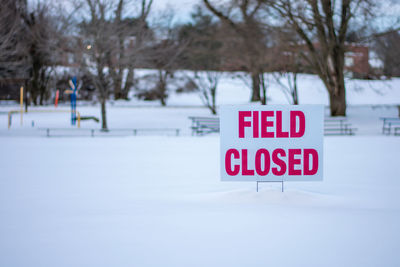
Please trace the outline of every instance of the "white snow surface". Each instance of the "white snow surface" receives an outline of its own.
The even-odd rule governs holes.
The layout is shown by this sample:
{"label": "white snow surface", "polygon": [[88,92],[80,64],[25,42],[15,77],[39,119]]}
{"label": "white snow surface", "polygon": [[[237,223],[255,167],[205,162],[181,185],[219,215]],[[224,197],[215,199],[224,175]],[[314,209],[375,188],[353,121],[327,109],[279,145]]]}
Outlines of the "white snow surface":
{"label": "white snow surface", "polygon": [[219,139],[217,135],[202,138],[190,137],[26,138],[0,137],[1,152],[0,157],[0,266],[396,266],[400,265],[398,249],[400,244],[399,157],[400,138],[386,136],[366,137],[338,137],[324,138],[324,182],[285,183],[285,192],[281,194],[279,185],[260,184],[260,193],[255,192],[255,183],[219,182]]}
{"label": "white snow surface", "polygon": [[[0,105],[0,266],[10,267],[131,266],[279,266],[363,266],[400,266],[400,200],[399,137],[381,135],[382,117],[398,117],[399,79],[387,81],[353,81],[347,84],[348,120],[357,129],[355,137],[324,137],[324,180],[320,182],[285,183],[285,192],[281,192],[280,184],[260,184],[260,192],[256,193],[256,183],[221,182],[219,176],[219,136],[215,134],[201,137],[191,136],[189,116],[210,116],[209,111],[203,106],[197,94],[171,94],[167,107],[160,107],[158,102],[124,101],[110,102],[107,107],[109,128],[111,132],[100,137],[91,138],[89,129],[100,129],[99,124],[91,121],[82,121],[82,130],[76,131],[70,124],[70,113],[32,112],[24,114],[22,127],[19,114],[13,114],[11,129],[7,130],[7,111],[20,109],[17,104],[7,102]],[[251,93],[239,78],[224,78],[221,82],[218,104],[247,104]],[[300,102],[304,104],[327,104],[327,93],[315,76],[303,75],[300,84]],[[180,136],[175,136],[174,132],[132,135],[128,132],[112,131],[121,128],[180,128]],[[100,116],[100,106],[87,103],[78,103],[78,110],[82,116]],[[285,103],[286,99],[280,91],[270,89],[269,103]],[[48,139],[44,128],[69,128]],[[30,108],[30,111],[55,111],[53,106]],[[57,110],[69,110],[68,104],[61,104]],[[325,107],[325,115],[329,116],[329,108]]]}

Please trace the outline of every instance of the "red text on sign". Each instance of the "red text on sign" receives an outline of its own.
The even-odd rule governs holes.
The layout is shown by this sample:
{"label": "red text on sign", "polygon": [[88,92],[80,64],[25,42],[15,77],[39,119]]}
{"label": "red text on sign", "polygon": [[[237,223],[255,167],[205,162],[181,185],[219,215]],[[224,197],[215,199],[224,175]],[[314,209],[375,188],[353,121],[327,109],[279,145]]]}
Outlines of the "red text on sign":
{"label": "red text on sign", "polygon": [[[275,149],[271,152],[264,148],[262,148],[256,151],[255,155],[249,155],[249,151],[245,149],[238,150],[233,148],[228,150],[225,155],[225,169],[227,174],[231,176],[235,176],[240,174],[244,176],[252,176],[256,175],[261,176],[265,176],[271,173],[277,176],[281,176],[286,174],[290,176],[315,175],[318,171],[318,152],[314,149],[289,149],[286,151],[280,148]],[[255,164],[248,164],[251,160]],[[254,168],[249,168],[249,166],[254,166]],[[273,163],[274,167],[271,167]]]}
{"label": "red text on sign", "polygon": [[245,138],[245,128],[252,128],[252,138],[299,138],[303,136],[305,132],[305,114],[301,111],[290,111],[289,116],[289,131],[284,131],[283,128],[282,116],[282,111],[239,111],[238,116],[238,128],[239,138]]}

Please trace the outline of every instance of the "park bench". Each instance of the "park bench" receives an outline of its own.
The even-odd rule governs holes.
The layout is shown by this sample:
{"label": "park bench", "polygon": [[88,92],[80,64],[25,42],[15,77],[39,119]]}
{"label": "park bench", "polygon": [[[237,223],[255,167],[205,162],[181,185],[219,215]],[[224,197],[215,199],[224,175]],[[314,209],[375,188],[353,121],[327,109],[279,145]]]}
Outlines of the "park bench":
{"label": "park bench", "polygon": [[220,132],[219,117],[189,117],[189,118],[192,122],[191,128],[192,130],[192,135],[196,134],[197,135],[202,135],[215,132]]}
{"label": "park bench", "polygon": [[325,118],[324,121],[324,135],[354,135],[357,129],[353,127],[350,123],[348,123],[346,118]]}
{"label": "park bench", "polygon": [[118,128],[110,129],[106,131],[100,129],[82,128],[76,129],[78,128],[39,128],[39,130],[44,130],[47,137],[56,136],[62,137],[83,136],[89,136],[93,137],[98,136],[127,136],[131,135],[136,136],[140,133],[169,133],[174,135],[179,136],[180,132],[180,129],[174,128]]}
{"label": "park bench", "polygon": [[385,134],[390,135],[392,132],[392,127],[394,135],[400,135],[400,118],[391,117],[393,118],[387,117],[382,117],[384,118],[380,118],[383,122],[382,130],[382,134]]}

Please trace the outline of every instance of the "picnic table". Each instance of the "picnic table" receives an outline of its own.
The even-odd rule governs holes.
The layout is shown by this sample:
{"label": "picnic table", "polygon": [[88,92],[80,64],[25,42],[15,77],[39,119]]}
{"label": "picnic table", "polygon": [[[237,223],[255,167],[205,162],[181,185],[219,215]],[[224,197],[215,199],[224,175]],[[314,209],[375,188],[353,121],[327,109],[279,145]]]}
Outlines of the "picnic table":
{"label": "picnic table", "polygon": [[379,118],[383,121],[382,130],[382,134],[385,134],[390,135],[392,132],[392,128],[393,130],[393,134],[396,135],[400,135],[400,118],[392,117],[381,117],[383,118]]}
{"label": "picnic table", "polygon": [[334,118],[330,117],[324,119],[324,135],[354,135],[357,128],[352,127],[352,124],[347,122],[347,118]]}

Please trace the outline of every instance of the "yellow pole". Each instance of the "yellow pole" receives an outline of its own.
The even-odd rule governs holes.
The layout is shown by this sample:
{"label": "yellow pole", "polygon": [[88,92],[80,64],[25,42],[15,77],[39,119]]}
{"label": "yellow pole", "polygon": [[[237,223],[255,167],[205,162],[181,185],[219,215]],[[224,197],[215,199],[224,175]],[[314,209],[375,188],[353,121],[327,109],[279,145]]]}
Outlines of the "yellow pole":
{"label": "yellow pole", "polygon": [[21,127],[23,124],[23,86],[21,86],[20,91],[20,105],[21,121]]}
{"label": "yellow pole", "polygon": [[80,114],[77,110],[77,119],[78,123],[77,121],[77,127],[80,128]]}

